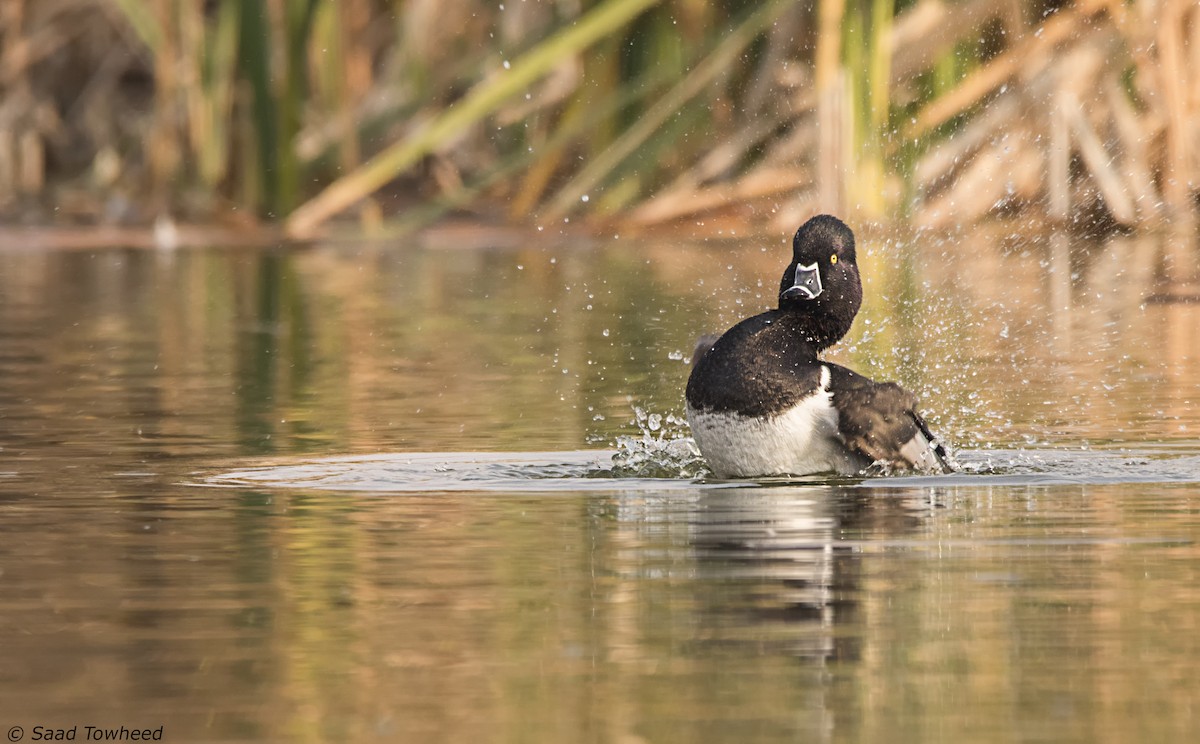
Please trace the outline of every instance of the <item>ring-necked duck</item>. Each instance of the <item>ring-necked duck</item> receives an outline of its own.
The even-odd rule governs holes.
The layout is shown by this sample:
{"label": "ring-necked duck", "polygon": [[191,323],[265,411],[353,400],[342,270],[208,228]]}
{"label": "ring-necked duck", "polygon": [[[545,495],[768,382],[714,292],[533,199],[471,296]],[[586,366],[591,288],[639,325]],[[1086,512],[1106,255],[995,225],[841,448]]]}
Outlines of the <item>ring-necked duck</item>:
{"label": "ring-necked duck", "polygon": [[916,410],[916,398],[895,383],[879,383],[818,357],[847,333],[862,302],[862,290],[852,230],[836,217],[821,215],[806,221],[793,238],[793,259],[784,272],[780,286],[779,307],[742,321],[715,340],[701,339],[686,390],[687,413],[694,439],[713,472],[722,478],[830,472],[854,475],[874,463],[933,472],[950,472],[949,457]]}

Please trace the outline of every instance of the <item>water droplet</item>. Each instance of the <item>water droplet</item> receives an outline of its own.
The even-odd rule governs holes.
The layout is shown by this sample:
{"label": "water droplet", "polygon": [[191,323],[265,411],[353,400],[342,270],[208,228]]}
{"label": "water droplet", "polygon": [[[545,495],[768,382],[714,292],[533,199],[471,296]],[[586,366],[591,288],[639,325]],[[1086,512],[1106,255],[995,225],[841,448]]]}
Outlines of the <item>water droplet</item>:
{"label": "water droplet", "polygon": [[504,69],[511,69],[511,66],[509,61],[504,59],[503,64]]}
{"label": "water droplet", "polygon": [[585,194],[580,197],[581,201],[585,203],[589,201],[589,195]]}
{"label": "water droplet", "polygon": [[609,329],[606,328],[602,330],[602,336],[605,337],[609,337],[610,333]]}
{"label": "water droplet", "polygon": [[668,358],[675,361],[679,361],[683,359],[683,352],[679,350],[674,350],[668,353]]}

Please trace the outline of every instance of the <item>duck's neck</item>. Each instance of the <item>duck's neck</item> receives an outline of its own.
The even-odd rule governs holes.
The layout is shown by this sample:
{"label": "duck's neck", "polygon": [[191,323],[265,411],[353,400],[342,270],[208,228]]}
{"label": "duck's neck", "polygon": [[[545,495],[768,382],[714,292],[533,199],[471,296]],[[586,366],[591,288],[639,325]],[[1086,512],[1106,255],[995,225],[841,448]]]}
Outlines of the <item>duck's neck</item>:
{"label": "duck's neck", "polygon": [[853,319],[845,320],[825,313],[813,312],[804,309],[785,306],[776,311],[779,323],[797,335],[818,354],[838,342],[848,332]]}

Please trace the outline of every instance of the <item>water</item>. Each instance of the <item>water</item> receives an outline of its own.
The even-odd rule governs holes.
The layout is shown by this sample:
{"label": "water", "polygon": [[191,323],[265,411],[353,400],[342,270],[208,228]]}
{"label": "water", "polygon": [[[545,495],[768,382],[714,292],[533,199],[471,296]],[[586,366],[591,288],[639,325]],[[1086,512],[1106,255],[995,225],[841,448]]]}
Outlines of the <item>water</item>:
{"label": "water", "polygon": [[964,453],[957,461],[958,472],[947,475],[885,474],[851,477],[827,475],[720,480],[702,475],[708,472],[690,440],[656,441],[650,445],[636,438],[619,450],[590,450],[534,453],[490,452],[412,453],[309,458],[224,471],[201,478],[199,484],[219,487],[327,490],[393,493],[428,492],[497,492],[662,491],[764,486],[834,485],[845,488],[945,488],[996,486],[1038,486],[1077,484],[1200,483],[1200,455],[1181,455],[1148,449],[1085,452],[993,450],[986,453]]}
{"label": "water", "polygon": [[1102,243],[981,232],[941,243],[915,236],[862,237],[867,302],[837,361],[916,390],[932,426],[953,444],[964,469],[956,475],[716,481],[693,455],[679,419],[692,341],[770,303],[785,245],[621,241],[505,248],[469,247],[449,231],[441,239],[386,246],[324,246],[294,251],[64,252],[0,251],[0,729],[114,726],[163,729],[163,741],[779,741],[1184,741],[1198,728],[1200,580],[1200,259],[1189,235],[1122,236]]}

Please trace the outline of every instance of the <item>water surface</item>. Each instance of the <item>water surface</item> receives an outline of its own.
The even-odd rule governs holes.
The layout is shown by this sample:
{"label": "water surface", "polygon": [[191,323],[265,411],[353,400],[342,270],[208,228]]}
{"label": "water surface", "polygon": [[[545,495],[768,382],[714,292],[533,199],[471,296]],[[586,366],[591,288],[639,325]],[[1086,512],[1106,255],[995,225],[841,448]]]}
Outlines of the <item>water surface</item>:
{"label": "water surface", "polygon": [[687,451],[681,396],[693,339],[768,305],[787,251],[783,243],[600,240],[473,248],[448,240],[276,250],[38,252],[0,246],[0,725],[8,727],[164,726],[164,741],[840,741],[1185,740],[1198,728],[1200,584],[1200,259],[1190,233],[1120,236],[1100,243],[993,231],[940,240],[895,234],[861,239],[867,300],[851,335],[832,357],[873,376],[898,380],[918,393],[931,425],[954,445],[965,468],[956,476],[714,481]]}

